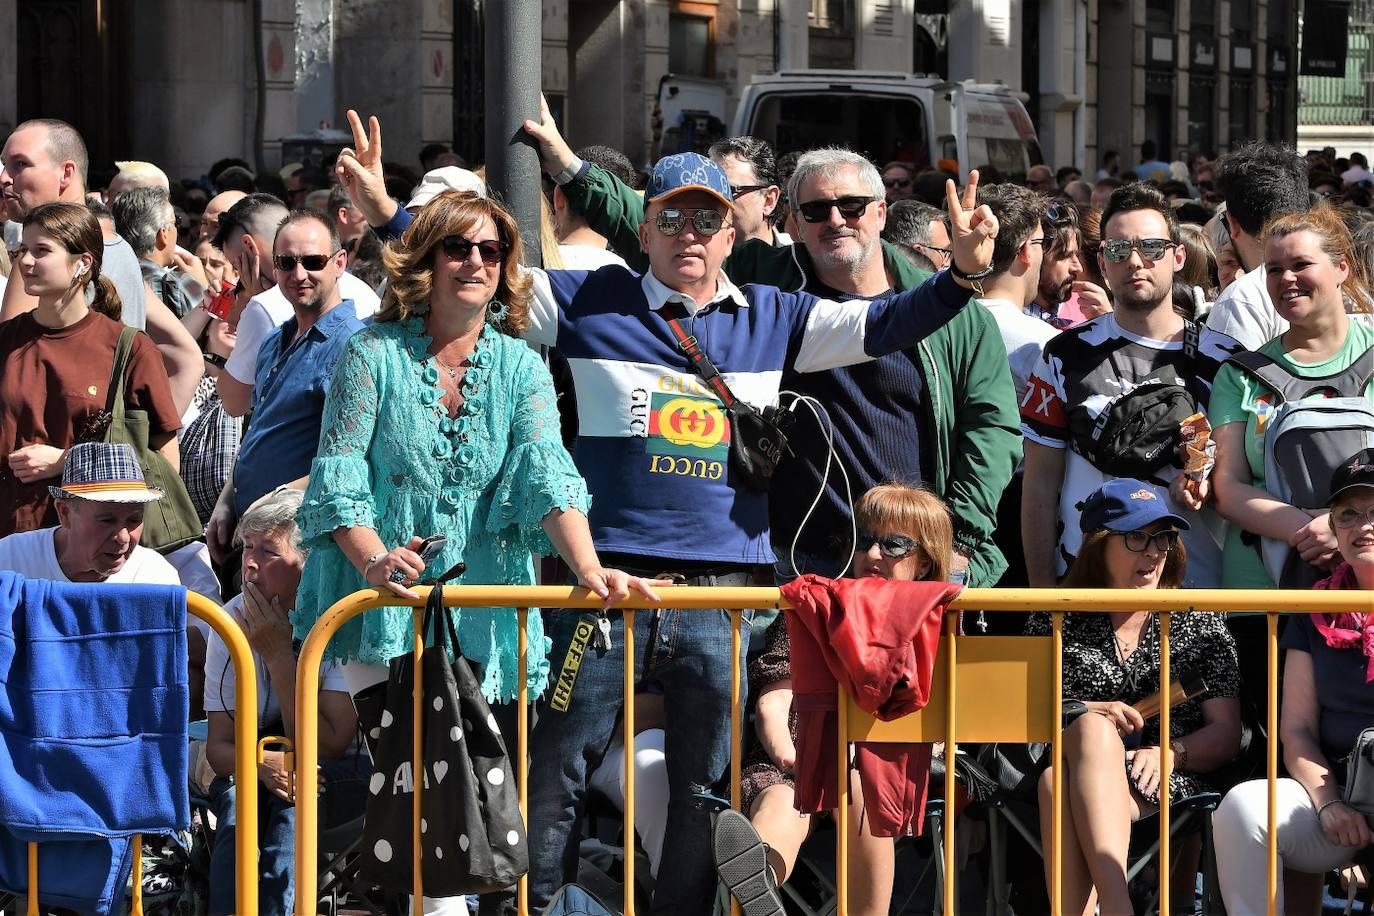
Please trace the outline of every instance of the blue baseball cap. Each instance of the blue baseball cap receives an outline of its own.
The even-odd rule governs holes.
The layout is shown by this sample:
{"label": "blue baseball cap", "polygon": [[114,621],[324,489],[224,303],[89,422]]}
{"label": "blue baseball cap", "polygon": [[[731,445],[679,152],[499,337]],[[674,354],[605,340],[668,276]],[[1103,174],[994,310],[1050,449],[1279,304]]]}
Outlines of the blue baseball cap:
{"label": "blue baseball cap", "polygon": [[1108,482],[1092,493],[1084,500],[1080,517],[1080,530],[1085,534],[1101,529],[1119,532],[1139,530],[1159,521],[1168,519],[1178,530],[1189,530],[1189,523],[1171,511],[1167,501],[1139,479],[1119,478]]}
{"label": "blue baseball cap", "polygon": [[733,196],[728,178],[722,168],[712,160],[697,153],[679,153],[662,158],[655,164],[645,190],[645,200],[650,203],[665,200],[680,193],[695,190],[705,191],[719,199],[728,210],[733,210]]}

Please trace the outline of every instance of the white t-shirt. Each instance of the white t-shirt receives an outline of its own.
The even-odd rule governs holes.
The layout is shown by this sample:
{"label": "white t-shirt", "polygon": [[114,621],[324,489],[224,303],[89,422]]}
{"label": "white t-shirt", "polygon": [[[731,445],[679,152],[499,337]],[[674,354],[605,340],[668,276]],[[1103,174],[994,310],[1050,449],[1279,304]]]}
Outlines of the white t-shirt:
{"label": "white t-shirt", "polygon": [[[294,315],[294,309],[279,288],[275,286],[253,298],[244,309],[237,326],[237,337],[233,351],[227,359],[225,368],[233,378],[243,384],[252,385],[255,380],[257,358],[262,344],[270,332]],[[376,313],[380,305],[379,297],[366,283],[346,271],[339,280],[339,288],[342,299],[352,299],[359,319],[366,320]]]}
{"label": "white t-shirt", "polygon": [[1244,274],[1224,290],[1216,300],[1207,319],[1207,327],[1233,338],[1247,350],[1258,350],[1263,344],[1285,332],[1290,324],[1279,315],[1273,306],[1267,288],[1265,267],[1261,265]]}
{"label": "white t-shirt", "polygon": [[[55,527],[12,534],[0,540],[0,569],[11,570],[29,578],[44,579],[65,583],[71,581],[59,565],[54,544]],[[156,551],[137,545],[120,570],[105,580],[103,584],[129,584],[182,586],[181,581],[175,568]]]}
{"label": "white t-shirt", "polygon": [[[189,589],[219,604],[222,600],[220,585],[212,566],[208,546],[203,542],[197,541],[186,545],[169,554],[165,558],[177,572],[181,583]],[[188,614],[188,624],[194,627],[208,638],[210,627],[207,622],[196,616]]]}
{"label": "white t-shirt", "polygon": [[626,262],[618,255],[608,249],[595,247],[590,245],[567,245],[559,244],[558,250],[565,269],[593,271],[605,266],[613,266],[627,267]]}
{"label": "white t-shirt", "polygon": [[[212,631],[207,635],[207,650],[205,668],[205,685],[203,701],[206,712],[234,712],[235,706],[236,672],[230,658],[227,646],[219,634]],[[281,717],[280,698],[270,688],[267,666],[255,651],[253,657],[258,683],[259,725]],[[321,691],[338,691],[347,694],[347,686],[337,662],[325,660],[321,666]],[[224,607],[241,625],[243,597],[238,594]]]}
{"label": "white t-shirt", "polygon": [[977,299],[976,301],[991,313],[999,328],[1009,359],[1017,400],[1020,404],[1031,375],[1041,358],[1045,343],[1058,334],[1058,330],[1043,320],[1030,316],[1009,300],[999,299]]}
{"label": "white t-shirt", "polygon": [[2,297],[4,293],[7,283],[6,277],[0,276],[0,297]]}

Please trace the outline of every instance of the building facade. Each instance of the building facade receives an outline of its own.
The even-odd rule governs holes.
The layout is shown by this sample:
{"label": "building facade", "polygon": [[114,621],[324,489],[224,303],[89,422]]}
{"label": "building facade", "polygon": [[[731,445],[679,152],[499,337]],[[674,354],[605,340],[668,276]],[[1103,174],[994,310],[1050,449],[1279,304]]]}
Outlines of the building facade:
{"label": "building facade", "polygon": [[[1103,149],[1118,149],[1129,166],[1143,140],[1154,139],[1163,158],[1184,158],[1189,151],[1217,151],[1254,136],[1293,141],[1296,134],[1296,0],[542,0],[542,86],[574,145],[603,143],[623,149],[641,164],[651,161],[663,123],[656,110],[669,73],[714,88],[711,111],[727,125],[741,90],[756,72],[798,68],[893,70],[1002,83],[1022,94],[1037,128],[1047,163],[1093,169]],[[411,166],[424,143],[449,142],[470,159],[482,158],[484,53],[480,0],[11,0],[0,0],[0,135],[24,117],[65,117],[84,130],[97,163],[132,157],[163,163],[173,175],[198,176],[216,159],[236,155],[267,169],[280,165],[282,138],[343,124],[344,108],[379,114],[386,126],[386,158]]]}

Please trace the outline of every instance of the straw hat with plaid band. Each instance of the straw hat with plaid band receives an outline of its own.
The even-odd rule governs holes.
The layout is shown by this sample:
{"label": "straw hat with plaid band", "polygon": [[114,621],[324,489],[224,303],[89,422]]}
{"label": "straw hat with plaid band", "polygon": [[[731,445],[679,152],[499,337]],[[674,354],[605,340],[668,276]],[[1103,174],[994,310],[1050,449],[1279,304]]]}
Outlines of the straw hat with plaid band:
{"label": "straw hat with plaid band", "polygon": [[82,443],[71,447],[67,452],[61,487],[48,487],[54,498],[78,498],[92,501],[123,503],[147,503],[163,498],[163,491],[148,487],[133,447],[127,444]]}

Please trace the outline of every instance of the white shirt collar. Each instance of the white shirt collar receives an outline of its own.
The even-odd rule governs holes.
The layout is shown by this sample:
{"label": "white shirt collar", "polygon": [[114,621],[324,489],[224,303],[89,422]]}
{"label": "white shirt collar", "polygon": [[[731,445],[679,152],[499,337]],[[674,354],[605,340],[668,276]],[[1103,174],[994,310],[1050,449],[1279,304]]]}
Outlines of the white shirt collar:
{"label": "white shirt collar", "polygon": [[673,290],[656,278],[651,270],[642,275],[641,284],[645,297],[651,310],[658,311],[671,302],[680,303],[688,313],[694,315],[704,307],[727,300],[731,300],[740,306],[745,307],[749,305],[747,298],[729,279],[722,270],[718,275],[716,294],[709,302],[699,304],[687,294]]}

